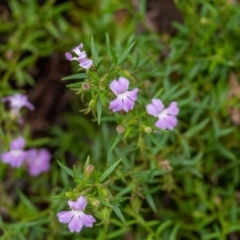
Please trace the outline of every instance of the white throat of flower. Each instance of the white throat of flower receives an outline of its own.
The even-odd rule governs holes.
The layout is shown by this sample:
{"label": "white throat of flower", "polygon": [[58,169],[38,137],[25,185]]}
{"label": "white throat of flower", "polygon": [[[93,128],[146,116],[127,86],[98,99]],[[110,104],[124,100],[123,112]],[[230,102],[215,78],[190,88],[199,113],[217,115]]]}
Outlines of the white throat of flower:
{"label": "white throat of flower", "polygon": [[22,151],[22,150],[17,149],[13,149],[12,148],[11,153],[13,156],[17,156],[21,155]]}
{"label": "white throat of flower", "polygon": [[72,211],[74,216],[76,216],[80,217],[83,212],[84,211],[73,209]]}
{"label": "white throat of flower", "polygon": [[157,116],[159,119],[163,119],[164,118],[168,115],[165,109],[161,111]]}
{"label": "white throat of flower", "polygon": [[126,92],[124,92],[117,95],[117,96],[121,98],[122,100],[128,97]]}

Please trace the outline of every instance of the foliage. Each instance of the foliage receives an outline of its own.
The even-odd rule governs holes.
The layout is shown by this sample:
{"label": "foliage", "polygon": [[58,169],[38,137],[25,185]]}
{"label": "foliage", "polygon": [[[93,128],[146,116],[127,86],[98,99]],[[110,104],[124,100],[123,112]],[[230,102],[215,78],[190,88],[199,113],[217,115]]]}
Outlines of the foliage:
{"label": "foliage", "polygon": [[[0,104],[0,139],[3,144],[0,148],[1,153],[7,149],[11,140],[21,134],[27,139],[27,147],[43,146],[51,149],[53,153],[50,171],[35,178],[27,175],[25,168],[13,169],[0,161],[1,215],[0,219],[1,239],[80,239],[138,239],[160,239],[164,240],[185,239],[233,239],[240,236],[239,192],[238,190],[240,179],[239,123],[234,120],[233,111],[240,116],[239,93],[239,80],[233,97],[231,93],[231,76],[239,77],[239,43],[240,31],[238,26],[240,14],[239,4],[228,1],[176,0],[177,5],[184,17],[184,24],[173,23],[178,31],[174,37],[145,30],[136,34],[139,24],[144,18],[144,0],[139,11],[133,9],[130,1],[83,1],[79,0],[58,4],[50,0],[41,5],[35,0],[9,1],[10,15],[0,27],[0,33],[4,38],[0,47],[0,70],[1,74],[0,89],[0,97],[7,96],[34,85],[31,69],[37,66],[37,61],[58,51],[63,54],[83,42],[85,50],[94,63],[90,70],[78,69],[77,62],[71,62],[72,74],[61,79],[74,94],[70,109],[64,113],[64,127],[57,124],[50,127],[46,137],[32,140],[31,130],[27,124],[20,126],[10,115],[4,104]],[[81,233],[70,233],[67,227],[59,223],[56,214],[64,209],[68,211],[67,200],[76,200],[81,194],[87,197],[89,205],[87,209],[98,221],[92,228],[84,228]],[[122,76],[130,80],[130,88],[139,88],[138,99],[133,110],[128,113],[112,113],[109,109],[109,103],[114,97],[109,88],[109,82]],[[154,126],[155,119],[147,114],[145,108],[152,98],[159,98],[167,105],[172,101],[177,101],[180,109],[177,127],[172,131],[164,131]],[[160,57],[166,52],[167,57]]]}

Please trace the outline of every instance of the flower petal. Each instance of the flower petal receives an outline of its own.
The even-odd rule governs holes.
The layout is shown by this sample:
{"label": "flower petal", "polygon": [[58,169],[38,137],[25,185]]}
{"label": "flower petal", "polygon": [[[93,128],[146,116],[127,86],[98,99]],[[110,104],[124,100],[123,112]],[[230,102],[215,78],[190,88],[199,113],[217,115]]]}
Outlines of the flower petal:
{"label": "flower petal", "polygon": [[179,113],[179,109],[177,105],[177,102],[171,102],[171,103],[168,108],[165,109],[166,113],[171,115],[175,116]]}
{"label": "flower petal", "polygon": [[164,106],[161,100],[159,99],[152,99],[152,104],[154,104],[156,108],[157,108],[159,113],[164,109]]}
{"label": "flower petal", "polygon": [[118,84],[119,84],[117,80],[113,80],[110,84],[109,87],[114,93],[116,96],[119,94],[118,88]]}
{"label": "flower petal", "polygon": [[26,107],[31,110],[34,110],[35,109],[34,105],[27,101],[26,103],[25,101],[25,107]]}
{"label": "flower petal", "polygon": [[82,51],[79,56],[78,58],[79,60],[82,59],[86,59],[87,55],[85,51]]}
{"label": "flower petal", "polygon": [[112,91],[113,91],[115,95],[118,95],[125,92],[126,91],[127,91],[129,85],[129,81],[126,78],[120,77],[118,81],[117,80],[113,80],[110,84],[109,86]]}
{"label": "flower petal", "polygon": [[79,59],[79,64],[82,68],[87,69],[88,69],[92,66],[93,62],[92,60],[88,59]]}
{"label": "flower petal", "polygon": [[129,112],[128,111],[133,109],[135,102],[130,99],[131,98],[126,97],[125,99],[124,97],[123,104],[123,109],[125,112]]}
{"label": "flower petal", "polygon": [[140,89],[136,88],[130,91],[126,91],[126,95],[130,98],[133,100],[131,101],[136,101],[137,99],[137,94],[139,90]]}
{"label": "flower petal", "polygon": [[69,222],[73,216],[74,214],[74,212],[72,211],[61,211],[63,212],[59,212],[57,215],[58,218],[61,223],[69,223]]}
{"label": "flower petal", "polygon": [[110,104],[109,109],[112,109],[113,112],[115,112],[119,111],[123,109],[123,103],[122,98],[118,97],[116,99],[111,101]]}
{"label": "flower petal", "polygon": [[83,211],[85,208],[87,204],[86,199],[85,197],[81,196],[75,201],[68,200],[70,201],[68,201],[68,205],[69,205],[71,209]]}
{"label": "flower petal", "polygon": [[177,124],[177,118],[175,116],[165,115],[164,117],[157,119],[159,120],[155,123],[155,127],[156,126],[164,130],[169,129],[169,130],[173,130],[174,128]]}
{"label": "flower petal", "polygon": [[164,130],[167,128],[167,123],[165,119],[163,118],[160,119],[159,118],[155,124],[155,126]]}
{"label": "flower petal", "polygon": [[177,125],[178,121],[176,117],[174,116],[167,115],[169,116],[166,118],[166,120],[168,124],[167,128],[170,130],[173,130],[176,125]]}
{"label": "flower petal", "polygon": [[81,54],[81,49],[83,46],[83,45],[81,42],[80,45],[76,47],[71,51],[75,52],[78,56]]}
{"label": "flower petal", "polygon": [[33,148],[27,151],[28,153],[27,159],[28,167],[29,174],[32,176],[37,176],[42,173],[45,172],[47,172],[50,168],[50,163],[51,155],[47,149],[43,148],[39,150]]}
{"label": "flower petal", "polygon": [[12,141],[10,145],[11,147],[11,149],[23,149],[25,145],[25,141],[23,137],[19,137],[13,140]]}
{"label": "flower petal", "polygon": [[76,206],[75,204],[77,210],[83,211],[85,208],[87,204],[86,198],[84,196],[80,196],[77,200],[76,202]]}
{"label": "flower petal", "polygon": [[71,58],[73,58],[71,53],[69,52],[65,53],[65,55],[66,59],[70,61],[74,59]]}
{"label": "flower petal", "polygon": [[14,149],[7,152],[3,153],[1,156],[3,162],[11,165],[11,167],[15,168],[19,168],[26,159],[26,151],[20,150],[14,150]]}
{"label": "flower petal", "polygon": [[70,221],[68,225],[70,232],[78,232],[78,234],[81,230],[83,226],[83,224],[79,216],[78,215],[74,215],[72,219]]}
{"label": "flower petal", "polygon": [[156,117],[157,117],[159,113],[158,109],[155,105],[151,103],[152,104],[148,104],[146,107],[147,113]]}
{"label": "flower petal", "polygon": [[125,77],[120,77],[118,82],[119,82],[118,88],[120,93],[126,92],[127,91],[129,86],[129,82],[128,79],[124,78]]}
{"label": "flower petal", "polygon": [[84,214],[82,211],[80,214],[80,217],[82,221],[84,227],[92,227],[94,222],[96,222],[95,218],[91,215]]}

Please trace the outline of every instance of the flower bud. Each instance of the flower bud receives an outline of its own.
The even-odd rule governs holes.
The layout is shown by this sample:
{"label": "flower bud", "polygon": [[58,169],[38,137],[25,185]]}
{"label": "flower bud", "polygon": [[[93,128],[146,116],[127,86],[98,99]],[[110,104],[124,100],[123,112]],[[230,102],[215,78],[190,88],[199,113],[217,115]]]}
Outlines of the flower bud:
{"label": "flower bud", "polygon": [[168,161],[170,160],[160,160],[159,163],[162,170],[172,170],[172,167],[170,162]]}
{"label": "flower bud", "polygon": [[100,203],[98,200],[94,199],[89,199],[90,204],[96,207],[97,207],[101,204]]}
{"label": "flower bud", "polygon": [[92,86],[88,83],[84,82],[82,85],[83,90],[87,90],[86,91],[90,89],[91,87]]}
{"label": "flower bud", "polygon": [[92,174],[94,170],[94,166],[90,164],[90,166],[89,164],[86,168],[86,175],[91,175]]}
{"label": "flower bud", "polygon": [[152,128],[151,128],[147,126],[144,128],[144,131],[147,133],[152,133]]}
{"label": "flower bud", "polygon": [[124,132],[125,130],[125,128],[123,126],[119,125],[116,127],[116,130],[119,134]]}

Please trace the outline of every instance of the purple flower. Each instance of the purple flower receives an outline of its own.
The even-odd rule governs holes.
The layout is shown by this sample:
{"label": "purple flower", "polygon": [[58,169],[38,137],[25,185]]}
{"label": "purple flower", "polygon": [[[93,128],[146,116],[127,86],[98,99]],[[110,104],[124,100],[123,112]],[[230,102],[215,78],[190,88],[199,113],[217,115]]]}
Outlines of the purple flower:
{"label": "purple flower", "polygon": [[30,110],[34,110],[35,109],[33,105],[28,101],[28,97],[27,96],[22,94],[16,93],[16,94],[12,96],[4,97],[2,99],[3,102],[8,101],[10,102],[10,105],[11,109],[17,109],[18,111],[25,106],[26,107],[30,109]]}
{"label": "purple flower", "polygon": [[152,115],[158,118],[157,123],[156,121],[155,126],[165,130],[166,129],[173,130],[173,129],[177,124],[178,121],[177,120],[176,116],[179,112],[179,109],[177,105],[177,102],[171,102],[171,103],[168,108],[164,109],[164,106],[161,100],[157,99],[152,99],[152,103],[147,105],[146,109],[148,113],[148,114]]}
{"label": "purple flower", "polygon": [[28,97],[27,96],[22,94],[16,93],[15,95],[11,96],[3,97],[2,100],[4,102],[9,101],[10,103],[11,113],[14,118],[17,117],[20,119],[20,123],[22,120],[20,118],[20,112],[21,108],[26,107],[30,109],[30,110],[34,110],[36,108],[28,101]]}
{"label": "purple flower", "polygon": [[10,145],[10,151],[2,153],[1,157],[3,162],[11,165],[11,167],[16,168],[20,167],[26,158],[27,156],[27,152],[23,150],[24,146],[25,146],[25,142],[24,138],[20,137],[17,137],[19,138],[13,140]]}
{"label": "purple flower", "polygon": [[80,232],[83,226],[86,227],[92,227],[94,222],[96,221],[94,217],[92,215],[88,215],[83,212],[87,204],[86,202],[86,198],[84,196],[80,196],[77,200],[78,201],[73,201],[69,200],[68,203],[68,204],[71,209],[70,211],[63,211],[58,213],[57,216],[60,222],[63,223],[68,223],[68,225],[70,232]]}
{"label": "purple flower", "polygon": [[32,176],[37,176],[42,173],[45,172],[47,172],[50,168],[50,163],[51,155],[47,149],[41,149],[39,150],[34,148],[27,151],[28,155],[27,156],[27,162],[29,174]]}
{"label": "purple flower", "polygon": [[137,94],[139,90],[140,89],[136,88],[130,91],[127,91],[129,86],[129,82],[128,79],[122,77],[121,76],[117,82],[117,80],[113,80],[110,84],[110,88],[114,93],[117,97],[116,99],[111,101],[110,104],[109,109],[112,109],[113,112],[117,112],[118,111],[123,110],[126,112],[133,109],[135,102],[137,99]]}
{"label": "purple flower", "polygon": [[76,57],[72,57],[72,54],[69,52],[65,53],[65,55],[67,59],[67,60],[72,61],[72,60],[76,60],[78,61],[80,66],[85,69],[89,69],[92,65],[93,61],[87,58],[86,52],[85,51],[81,51],[82,47],[83,49],[83,45],[81,42],[80,45],[74,48],[72,51],[73,52],[78,56]]}

